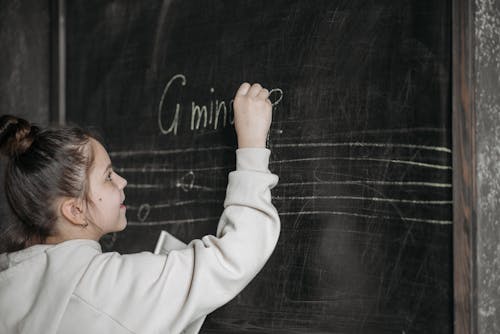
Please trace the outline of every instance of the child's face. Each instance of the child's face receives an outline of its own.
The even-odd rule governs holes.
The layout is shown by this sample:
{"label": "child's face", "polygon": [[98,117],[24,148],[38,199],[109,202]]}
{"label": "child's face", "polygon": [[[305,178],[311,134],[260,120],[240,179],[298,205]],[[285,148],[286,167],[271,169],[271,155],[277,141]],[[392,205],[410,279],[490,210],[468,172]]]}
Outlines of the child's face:
{"label": "child's face", "polygon": [[126,180],[113,171],[108,153],[98,141],[91,139],[91,143],[94,154],[94,161],[90,171],[90,197],[94,204],[88,206],[92,222],[101,230],[102,235],[109,233],[123,230],[126,226],[127,222],[125,214],[127,209],[123,204],[125,197],[123,190],[127,184]]}

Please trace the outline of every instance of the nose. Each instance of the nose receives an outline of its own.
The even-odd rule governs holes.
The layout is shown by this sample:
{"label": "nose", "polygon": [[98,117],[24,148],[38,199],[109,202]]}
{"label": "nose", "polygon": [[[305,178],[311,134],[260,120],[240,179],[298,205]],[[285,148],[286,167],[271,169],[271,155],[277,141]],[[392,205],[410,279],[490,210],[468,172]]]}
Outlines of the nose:
{"label": "nose", "polygon": [[124,189],[127,185],[127,180],[120,175],[117,174],[119,178],[119,180],[118,185],[120,189]]}

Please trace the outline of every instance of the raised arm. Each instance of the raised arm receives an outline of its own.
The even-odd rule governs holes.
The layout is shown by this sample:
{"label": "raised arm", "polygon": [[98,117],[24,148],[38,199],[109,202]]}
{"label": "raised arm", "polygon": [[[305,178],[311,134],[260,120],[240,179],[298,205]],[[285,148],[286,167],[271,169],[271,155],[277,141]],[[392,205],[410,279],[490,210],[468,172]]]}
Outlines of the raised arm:
{"label": "raised arm", "polygon": [[132,332],[149,333],[158,332],[179,333],[188,326],[235,297],[261,269],[271,254],[276,244],[280,229],[279,217],[271,201],[270,191],[276,184],[279,178],[268,170],[269,151],[264,147],[271,119],[271,104],[268,99],[268,92],[258,85],[242,84],[235,98],[235,125],[238,136],[237,165],[236,170],[230,173],[223,213],[219,222],[216,236],[209,235],[189,243],[184,249],[171,251],[168,255],[158,255],[143,253],[123,256],[115,253],[102,254],[94,258],[75,293],[81,301],[90,305]]}

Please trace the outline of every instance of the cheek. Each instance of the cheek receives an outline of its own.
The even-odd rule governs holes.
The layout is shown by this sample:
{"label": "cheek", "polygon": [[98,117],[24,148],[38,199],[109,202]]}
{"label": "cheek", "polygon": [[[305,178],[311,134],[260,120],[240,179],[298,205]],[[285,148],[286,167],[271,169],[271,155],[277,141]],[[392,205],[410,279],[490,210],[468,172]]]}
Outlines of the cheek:
{"label": "cheek", "polygon": [[121,191],[117,188],[110,184],[105,184],[101,187],[95,188],[91,195],[91,197],[97,210],[101,216],[111,217],[115,211],[120,209],[121,196]]}
{"label": "cheek", "polygon": [[94,203],[93,208],[94,206],[93,214],[94,212],[94,217],[102,223],[106,224],[109,219],[116,215],[116,211],[120,209],[120,195],[118,192],[110,191],[110,189],[105,189],[100,192],[95,192],[92,199]]}
{"label": "cheek", "polygon": [[104,186],[106,187],[102,187],[99,191],[96,191],[93,195],[93,199],[96,204],[100,206],[104,206],[109,208],[110,206],[119,205],[121,196],[120,191],[111,186]]}

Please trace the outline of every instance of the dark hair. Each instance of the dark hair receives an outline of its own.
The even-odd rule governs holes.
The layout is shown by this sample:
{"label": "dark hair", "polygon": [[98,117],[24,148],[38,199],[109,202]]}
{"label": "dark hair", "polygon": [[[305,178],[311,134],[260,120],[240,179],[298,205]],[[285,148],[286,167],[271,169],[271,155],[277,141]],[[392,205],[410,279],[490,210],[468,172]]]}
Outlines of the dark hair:
{"label": "dark hair", "polygon": [[87,201],[89,188],[87,178],[93,158],[91,146],[89,142],[92,137],[89,133],[77,127],[66,127],[42,129],[21,118],[9,115],[2,115],[0,119],[0,152],[8,158],[5,174],[5,192],[9,205],[17,219],[7,222],[5,228],[0,233],[0,253],[16,251],[38,243],[44,243],[47,237],[53,234],[58,214],[56,206],[56,200],[63,197],[80,198]]}

